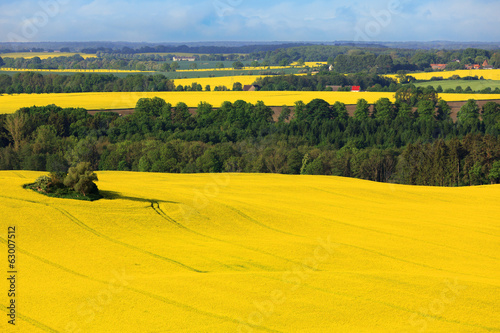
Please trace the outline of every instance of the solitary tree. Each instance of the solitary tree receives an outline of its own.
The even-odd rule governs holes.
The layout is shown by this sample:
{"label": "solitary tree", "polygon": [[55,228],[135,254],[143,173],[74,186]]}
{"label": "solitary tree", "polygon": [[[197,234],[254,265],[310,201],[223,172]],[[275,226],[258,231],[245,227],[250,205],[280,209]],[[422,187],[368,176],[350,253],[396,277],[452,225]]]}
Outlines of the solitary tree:
{"label": "solitary tree", "polygon": [[177,70],[180,66],[178,62],[172,62],[170,65],[171,70],[173,71]]}
{"label": "solitary tree", "polygon": [[233,63],[233,68],[236,69],[242,69],[244,66],[242,62],[241,61],[237,61]]}
{"label": "solitary tree", "polygon": [[243,89],[242,84],[239,82],[235,82],[233,85],[233,91],[242,91]]}
{"label": "solitary tree", "polygon": [[97,193],[98,191],[96,184],[93,182],[98,180],[97,175],[93,171],[89,162],[81,162],[75,167],[71,167],[69,170],[67,175],[64,180],[64,185],[72,188],[77,192],[82,194],[85,196],[92,193]]}

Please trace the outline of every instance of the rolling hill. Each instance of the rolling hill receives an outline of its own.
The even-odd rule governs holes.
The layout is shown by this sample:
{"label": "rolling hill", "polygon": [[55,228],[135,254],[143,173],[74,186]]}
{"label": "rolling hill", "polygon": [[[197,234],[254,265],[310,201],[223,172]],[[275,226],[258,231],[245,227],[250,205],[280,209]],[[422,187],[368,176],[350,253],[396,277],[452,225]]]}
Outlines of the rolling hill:
{"label": "rolling hill", "polygon": [[[106,198],[95,202],[50,198],[21,187],[44,173],[23,171],[0,171],[1,244],[7,260],[7,226],[16,226],[17,271],[17,324],[14,330],[4,317],[0,322],[1,332],[365,332],[500,332],[500,268],[498,203],[500,199],[499,185],[461,188],[416,187],[377,183],[337,177],[248,174],[165,174],[122,172],[99,172],[99,187]],[[6,312],[8,284],[3,282],[1,310]]]}

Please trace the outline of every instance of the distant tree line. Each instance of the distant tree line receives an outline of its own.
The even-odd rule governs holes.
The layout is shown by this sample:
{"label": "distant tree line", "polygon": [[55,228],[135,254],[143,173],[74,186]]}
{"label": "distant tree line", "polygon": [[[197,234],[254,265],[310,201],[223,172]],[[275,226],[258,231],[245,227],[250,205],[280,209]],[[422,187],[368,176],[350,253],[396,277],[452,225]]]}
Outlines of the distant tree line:
{"label": "distant tree line", "polygon": [[343,103],[337,102],[331,105],[319,98],[308,103],[297,102],[293,108],[284,107],[277,120],[273,120],[273,111],[262,102],[252,104],[244,101],[224,102],[219,109],[202,102],[193,115],[185,103],[174,106],[159,98],[139,99],[134,114],[122,118],[114,113],[98,113],[93,116],[82,109],[65,109],[55,106],[23,108],[13,115],[0,115],[0,169],[45,170],[51,172],[67,172],[68,168],[87,161],[93,170],[129,170],[149,172],[270,172],[274,173],[336,175],[385,182],[426,185],[455,186],[500,182],[500,105],[490,101],[481,110],[473,99],[462,106],[456,122],[451,121],[448,105],[434,94],[414,88],[398,92],[396,103],[384,98],[370,106],[365,100],[359,99],[354,115],[350,117]]}
{"label": "distant tree line", "polygon": [[147,91],[174,91],[174,86],[173,82],[160,74],[150,75],[136,74],[127,76],[122,78],[109,74],[85,74],[81,73],[70,75],[63,75],[53,74],[43,75],[39,73],[31,72],[16,73],[12,76],[4,74],[0,74],[0,94],[27,93],[67,93],[90,92],[124,92]]}
{"label": "distant tree line", "polygon": [[362,90],[366,90],[371,87],[388,88],[390,87],[390,91],[395,91],[403,86],[398,84],[393,79],[375,74],[361,73],[345,75],[336,72],[324,71],[320,71],[318,74],[301,76],[293,75],[284,75],[268,77],[262,77],[256,80],[255,84],[260,86],[260,89],[266,91],[319,91],[332,90],[331,86],[349,87],[356,86],[360,86]]}
{"label": "distant tree line", "polygon": [[5,67],[36,69],[126,69],[156,71],[176,71],[178,63],[171,62],[173,56],[177,53],[196,53],[195,58],[201,61],[240,61],[257,62],[263,66],[278,65],[284,66],[296,62],[308,62],[327,61],[338,73],[355,73],[364,71],[377,74],[396,73],[400,71],[432,71],[431,64],[447,64],[447,70],[464,69],[467,64],[481,64],[485,61],[496,68],[500,68],[500,52],[473,48],[469,48],[462,50],[420,50],[391,48],[374,45],[357,46],[351,45],[316,45],[286,44],[282,45],[254,45],[238,47],[221,47],[203,46],[199,47],[177,46],[159,46],[155,47],[147,46],[135,49],[124,47],[119,50],[108,48],[89,48],[82,50],[82,53],[98,54],[98,58],[89,58],[85,59],[79,55],[68,57],[55,57],[43,60],[37,57],[30,59],[4,57]]}

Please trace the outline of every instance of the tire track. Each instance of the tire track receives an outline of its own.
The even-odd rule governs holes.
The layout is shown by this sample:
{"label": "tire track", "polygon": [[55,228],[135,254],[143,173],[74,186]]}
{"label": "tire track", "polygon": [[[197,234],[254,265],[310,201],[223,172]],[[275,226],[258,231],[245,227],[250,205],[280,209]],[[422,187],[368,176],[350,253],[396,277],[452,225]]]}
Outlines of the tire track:
{"label": "tire track", "polygon": [[[238,320],[225,315],[222,315],[199,309],[194,307],[150,292],[132,287],[123,285],[122,287],[125,289],[162,302],[179,308],[205,316],[225,321],[231,322],[238,325],[242,323]],[[17,247],[17,251],[43,263],[51,266],[73,275],[95,282],[108,285],[109,281],[100,280],[80,273],[38,256],[27,251],[22,248]],[[283,332],[265,327],[248,323],[247,325],[255,329],[268,332],[281,333]],[[4,238],[0,237],[0,242],[6,244],[7,242]],[[48,332],[57,332],[59,331],[53,330]],[[3,305],[2,308],[6,308]]]}
{"label": "tire track", "polygon": [[[159,203],[156,201],[151,201],[151,208],[159,215],[171,223],[182,229],[189,230],[188,228],[183,225],[179,223],[164,212],[160,207]],[[156,204],[156,208],[155,206]]]}
{"label": "tire track", "polygon": [[20,178],[26,179],[26,177],[20,173],[15,171],[10,171]]}
{"label": "tire track", "polygon": [[45,203],[22,199],[3,196],[0,196],[5,198],[27,202],[43,205],[58,211],[69,219],[81,228],[93,234],[98,237],[102,238],[108,241],[128,248],[133,250],[173,264],[188,270],[198,273],[206,273],[209,271],[203,271],[187,265],[173,259],[151,252],[121,241],[112,238],[95,230],[84,223],[65,210]]}
{"label": "tire track", "polygon": [[[473,255],[484,257],[496,260],[500,260],[500,258],[488,255],[465,250],[459,248],[455,248],[450,246],[419,239],[411,237],[404,235],[397,234],[362,226],[350,223],[343,222],[326,217],[320,217],[326,220],[338,224],[344,225],[349,227],[356,228],[369,231],[391,236],[407,239],[417,242],[419,242],[435,246],[446,248],[452,250],[461,252]],[[495,235],[487,234],[490,236],[499,237]],[[451,225],[442,224],[446,226],[450,226]]]}
{"label": "tire track", "polygon": [[[461,226],[448,224],[439,222],[433,222],[433,224],[458,229],[465,230],[469,232],[475,232],[494,237],[500,238],[500,235],[497,235],[475,229],[473,229]],[[361,199],[359,198],[345,195],[320,189],[319,188],[309,187],[311,188],[320,191],[339,196],[341,196],[354,199],[359,201]],[[383,203],[375,201],[371,201],[379,204],[383,204]],[[368,228],[367,228],[365,229],[372,230]],[[398,236],[400,235],[395,235]],[[399,236],[402,237],[404,236]],[[497,259],[499,258],[494,258]]]}
{"label": "tire track", "polygon": [[326,218],[326,220],[339,224],[351,227],[378,233],[391,236],[412,240],[413,241],[431,245],[445,248],[456,251],[460,251],[466,253],[478,256],[481,256],[496,260],[500,260],[500,258],[495,257],[483,254],[481,254],[449,246],[441,244],[431,242],[411,237],[403,235],[388,232],[367,227],[365,227],[354,224],[338,221],[330,218]]}
{"label": "tire track", "polygon": [[340,242],[336,242],[336,244],[344,245],[344,246],[353,248],[381,256],[394,260],[430,269],[432,269],[454,274],[461,275],[484,278],[489,280],[491,277],[484,276],[478,275],[462,272],[458,272],[445,269],[436,267],[421,263],[415,262],[408,260],[396,257],[374,250],[350,244]]}
{"label": "tire track", "polygon": [[[302,263],[283,257],[261,250],[248,246],[243,245],[238,243],[235,243],[204,234],[187,227],[177,221],[168,215],[161,209],[157,201],[152,201],[151,206],[155,212],[163,218],[177,226],[182,229],[199,236],[212,240],[238,247],[265,255],[273,257],[273,258],[283,260],[287,262],[305,266],[306,267],[313,269],[312,267],[304,263]],[[155,209],[154,204],[158,205]],[[265,269],[272,271],[268,268]]]}
{"label": "tire track", "polygon": [[[328,294],[345,297],[353,301],[358,301],[356,300],[362,299],[368,302],[374,303],[379,305],[383,305],[394,309],[407,312],[412,314],[416,314],[421,316],[425,318],[431,318],[449,323],[478,328],[484,329],[488,331],[500,331],[500,328],[494,327],[490,327],[471,323],[463,322],[458,320],[448,319],[438,315],[434,315],[429,313],[425,313],[387,302],[379,300],[374,299],[360,295],[356,296],[352,296],[352,294],[329,290],[324,288],[316,287],[306,283],[299,285],[310,289],[319,291]],[[283,282],[282,280],[268,276],[261,275],[262,278]],[[289,284],[292,282],[288,282],[284,282]]]}
{"label": "tire track", "polygon": [[219,202],[219,204],[220,204],[233,211],[239,215],[255,224],[267,229],[280,233],[297,237],[301,237],[302,238],[306,236],[304,236],[295,234],[278,229],[274,228],[263,223],[257,220],[256,220],[237,209],[233,207]]}
{"label": "tire track", "polygon": [[[16,311],[16,317],[40,329],[47,332],[54,333],[58,333],[60,332],[56,330],[32,318],[28,316],[26,316]],[[0,308],[8,314],[9,312],[8,308],[3,305],[0,305]]]}

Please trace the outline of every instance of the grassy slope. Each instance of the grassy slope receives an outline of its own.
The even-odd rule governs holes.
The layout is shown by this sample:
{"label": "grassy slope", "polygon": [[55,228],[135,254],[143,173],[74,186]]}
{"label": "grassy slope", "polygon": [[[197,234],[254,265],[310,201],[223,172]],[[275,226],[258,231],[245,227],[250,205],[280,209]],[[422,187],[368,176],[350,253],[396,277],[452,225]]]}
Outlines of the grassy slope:
{"label": "grassy slope", "polygon": [[[484,332],[500,330],[498,291],[500,287],[498,245],[500,234],[498,215],[500,187],[442,188],[400,186],[333,177],[229,174],[225,175],[182,175],[100,172],[99,186],[115,198],[91,203],[50,198],[22,189],[21,185],[35,179],[41,172],[0,172],[3,249],[7,225],[17,225],[19,288],[18,332],[62,331],[78,328],[85,332],[287,332],[291,331],[312,332]],[[0,331],[7,331],[6,320],[1,320]],[[118,284],[116,273],[127,277]],[[6,303],[6,293],[2,293],[2,305]],[[329,244],[326,251],[321,242]],[[160,203],[152,208],[151,201]]]}

